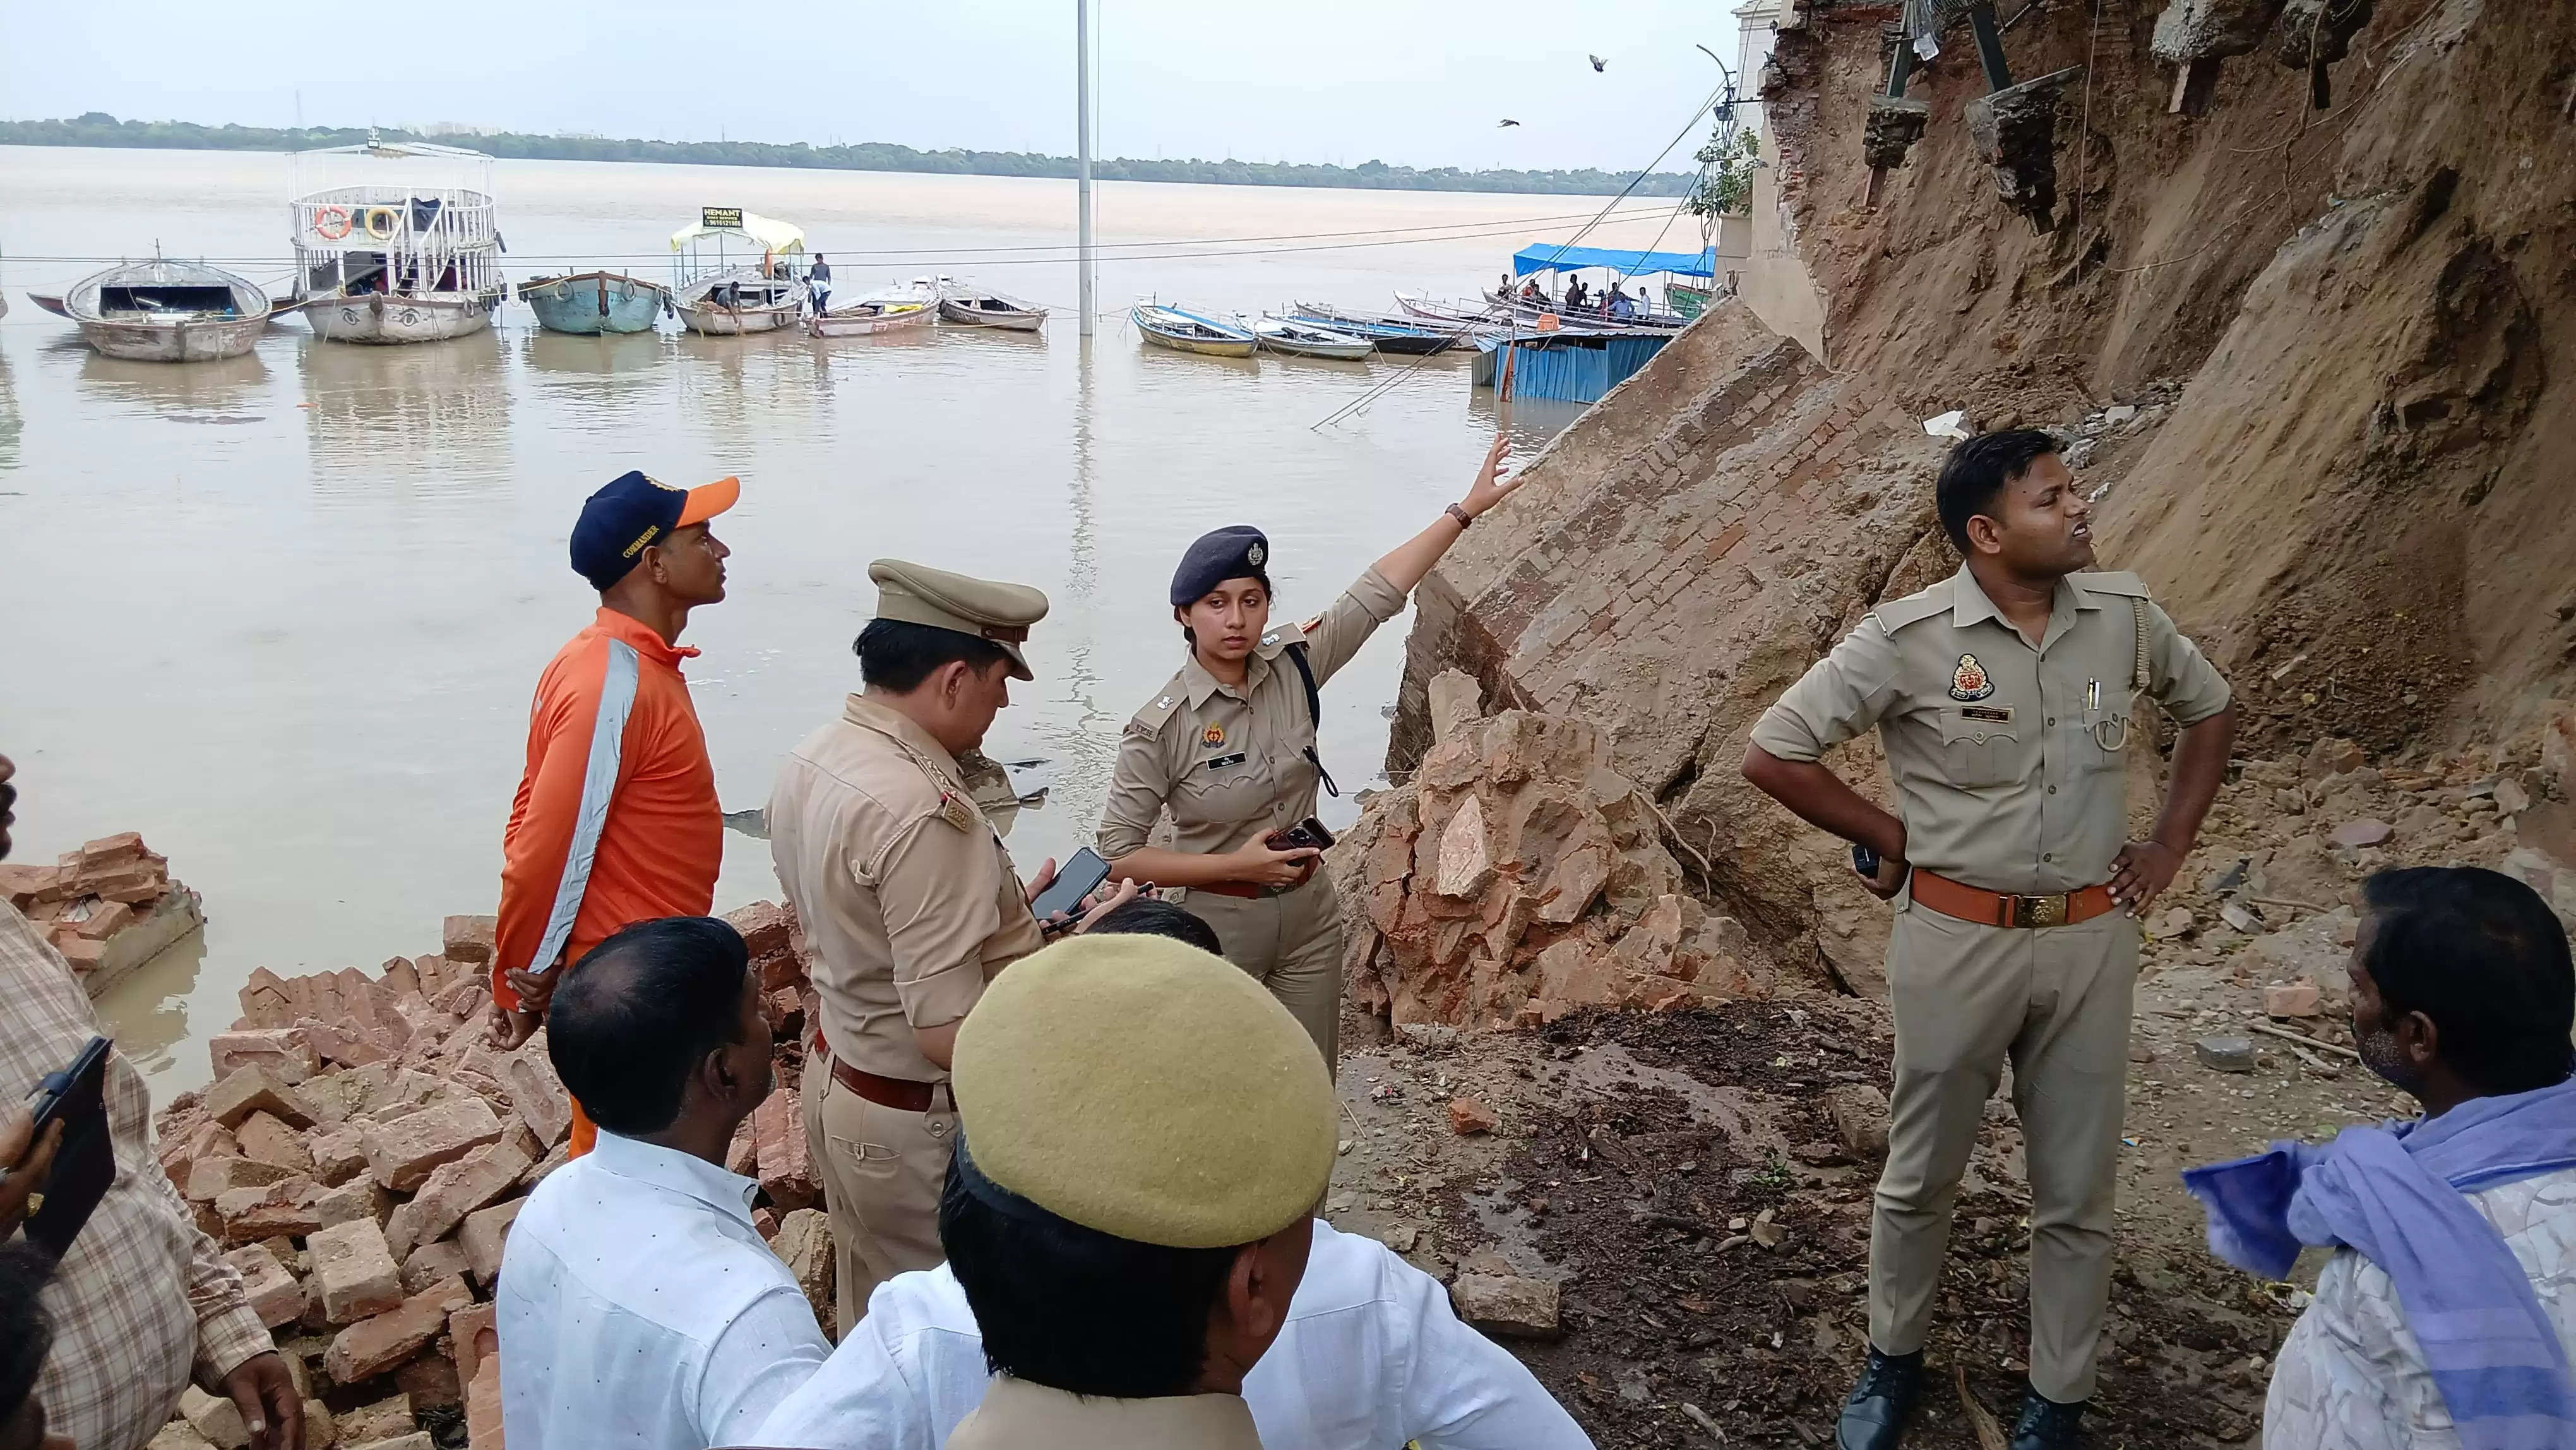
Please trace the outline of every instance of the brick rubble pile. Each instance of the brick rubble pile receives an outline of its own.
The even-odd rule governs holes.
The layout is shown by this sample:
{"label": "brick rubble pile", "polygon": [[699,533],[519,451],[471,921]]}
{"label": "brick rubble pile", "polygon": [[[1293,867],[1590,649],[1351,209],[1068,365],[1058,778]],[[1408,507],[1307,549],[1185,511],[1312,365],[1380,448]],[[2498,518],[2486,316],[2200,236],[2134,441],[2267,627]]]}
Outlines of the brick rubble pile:
{"label": "brick rubble pile", "polygon": [[96,997],[110,984],[203,922],[198,895],[170,878],[166,858],[150,851],[137,833],[127,832],[100,838],[61,855],[56,865],[0,863],[0,894],[35,924],[78,972],[89,995]]}
{"label": "brick rubble pile", "polygon": [[[355,969],[284,979],[262,968],[239,992],[243,1016],[209,1043],[214,1085],[176,1098],[157,1116],[160,1160],[206,1232],[222,1245],[308,1399],[307,1446],[432,1450],[432,1431],[453,1450],[459,1416],[473,1450],[500,1447],[499,1372],[491,1295],[509,1230],[534,1185],[567,1158],[572,1103],[551,1065],[542,1031],[513,1053],[494,1050],[485,1025],[494,919],[448,917],[441,952],[389,961],[374,975]],[[727,1167],[762,1184],[755,1217],[829,1326],[833,1251],[798,1113],[796,1036],[812,1011],[800,933],[786,908],[761,902],[729,914],[750,949],[777,1042],[778,1088],[735,1139]],[[230,1401],[192,1389],[155,1450],[237,1450],[248,1441]]]}

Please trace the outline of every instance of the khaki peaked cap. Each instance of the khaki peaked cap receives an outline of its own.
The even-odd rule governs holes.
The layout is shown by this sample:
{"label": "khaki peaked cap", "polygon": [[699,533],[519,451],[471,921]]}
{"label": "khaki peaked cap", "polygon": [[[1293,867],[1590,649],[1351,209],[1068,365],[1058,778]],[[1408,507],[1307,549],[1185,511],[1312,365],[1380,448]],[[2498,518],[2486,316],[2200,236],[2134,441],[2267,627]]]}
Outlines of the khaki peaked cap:
{"label": "khaki peaked cap", "polygon": [[880,588],[875,617],[944,629],[991,641],[1010,657],[1013,676],[1024,681],[1034,679],[1021,648],[1032,626],[1046,615],[1050,604],[1044,592],[1026,585],[988,581],[895,559],[878,559],[869,566],[869,576]]}
{"label": "khaki peaked cap", "polygon": [[1262,985],[1218,957],[1165,937],[1120,934],[1069,937],[1009,966],[993,982],[957,1031],[951,1083],[972,1163],[990,1182],[1071,1222],[1126,1240],[1177,1248],[1226,1248],[1265,1239],[1309,1215],[1327,1187],[1336,1152],[1337,1112],[1331,1079],[1311,1037]]}

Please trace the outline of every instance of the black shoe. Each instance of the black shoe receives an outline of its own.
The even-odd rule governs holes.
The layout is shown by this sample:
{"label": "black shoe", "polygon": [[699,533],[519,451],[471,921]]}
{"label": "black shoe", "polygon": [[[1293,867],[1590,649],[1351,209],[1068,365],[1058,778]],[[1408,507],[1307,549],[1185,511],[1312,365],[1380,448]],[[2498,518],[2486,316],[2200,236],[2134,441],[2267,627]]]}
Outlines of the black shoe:
{"label": "black shoe", "polygon": [[2034,1390],[2028,1393],[2009,1441],[2009,1450],[2071,1450],[2077,1441],[2080,1420],[2087,1402],[2062,1403],[2049,1400]]}
{"label": "black shoe", "polygon": [[1873,1347],[1869,1350],[1863,1376],[1844,1404],[1836,1423],[1835,1438],[1838,1450],[1894,1450],[1913,1411],[1922,1386],[1924,1359],[1921,1350],[1905,1355],[1886,1355]]}

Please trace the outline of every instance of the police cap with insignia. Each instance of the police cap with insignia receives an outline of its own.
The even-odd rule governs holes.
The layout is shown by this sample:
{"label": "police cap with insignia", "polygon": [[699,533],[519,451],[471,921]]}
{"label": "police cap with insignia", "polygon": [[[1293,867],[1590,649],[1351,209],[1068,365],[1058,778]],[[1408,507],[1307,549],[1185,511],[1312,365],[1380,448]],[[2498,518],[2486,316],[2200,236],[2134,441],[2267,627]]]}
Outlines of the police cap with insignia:
{"label": "police cap with insignia", "polygon": [[1005,1213],[1019,1201],[1101,1233],[1143,1244],[1198,1249],[1240,1246],[1288,1229],[1311,1212],[1327,1186],[1336,1151],[1336,1110],[1330,1076],[1312,1039],[1264,986],[1216,956],[1167,937],[1123,934],[1072,936],[1021,960],[996,977],[957,1032],[951,1084],[965,1136],[958,1150],[961,1185]]}
{"label": "police cap with insignia", "polygon": [[1174,608],[1183,608],[1208,594],[1227,578],[1256,578],[1268,590],[1268,544],[1261,531],[1249,525],[1232,525],[1202,535],[1187,549],[1173,577],[1170,602]]}
{"label": "police cap with insignia", "polygon": [[1012,676],[1024,681],[1034,679],[1021,648],[1032,626],[1046,615],[1050,603],[1043,592],[1030,586],[984,580],[894,559],[878,559],[869,566],[869,576],[880,588],[875,617],[954,631],[995,643],[1010,658]]}

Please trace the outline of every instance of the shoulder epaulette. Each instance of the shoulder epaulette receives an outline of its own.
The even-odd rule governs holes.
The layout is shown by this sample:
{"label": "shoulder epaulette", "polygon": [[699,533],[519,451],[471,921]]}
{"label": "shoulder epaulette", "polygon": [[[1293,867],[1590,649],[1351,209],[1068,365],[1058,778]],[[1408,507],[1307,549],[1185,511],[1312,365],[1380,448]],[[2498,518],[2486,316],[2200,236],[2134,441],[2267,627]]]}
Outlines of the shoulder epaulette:
{"label": "shoulder epaulette", "polygon": [[1187,699],[1187,692],[1181,677],[1177,673],[1150,701],[1131,718],[1130,726],[1148,736],[1157,735],[1164,725]]}
{"label": "shoulder epaulette", "polygon": [[1265,659],[1275,659],[1290,646],[1305,642],[1307,637],[1302,627],[1294,623],[1274,625],[1261,636],[1256,647],[1256,654]]}
{"label": "shoulder epaulette", "polygon": [[2078,588],[2090,592],[2136,598],[2152,598],[2150,590],[2136,573],[2128,571],[2081,571],[2068,576],[2069,582]]}
{"label": "shoulder epaulette", "polygon": [[1953,607],[1955,580],[1943,579],[1914,594],[1880,604],[1869,612],[1891,633],[1909,625],[1947,612]]}

